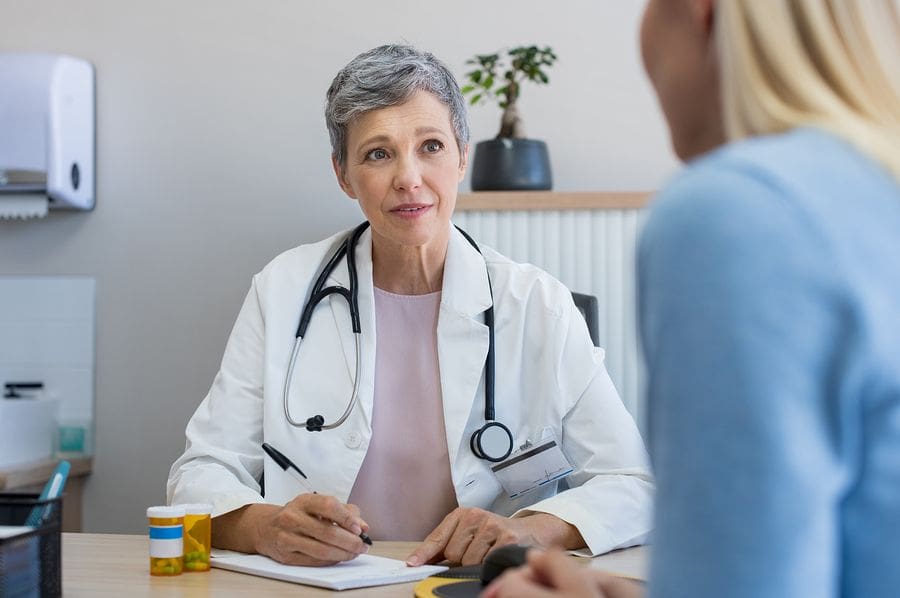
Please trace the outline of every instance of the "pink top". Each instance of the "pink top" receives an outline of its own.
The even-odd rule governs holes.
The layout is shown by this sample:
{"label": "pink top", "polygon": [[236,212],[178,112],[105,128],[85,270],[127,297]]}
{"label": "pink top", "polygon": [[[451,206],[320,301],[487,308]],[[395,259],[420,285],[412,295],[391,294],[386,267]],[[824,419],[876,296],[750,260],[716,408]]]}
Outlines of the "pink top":
{"label": "pink top", "polygon": [[441,291],[424,295],[397,295],[375,288],[375,307],[377,338],[372,436],[365,458],[348,500],[360,508],[362,517],[370,526],[369,534],[373,539],[422,541],[457,504],[451,475],[442,405],[436,329],[441,296]]}

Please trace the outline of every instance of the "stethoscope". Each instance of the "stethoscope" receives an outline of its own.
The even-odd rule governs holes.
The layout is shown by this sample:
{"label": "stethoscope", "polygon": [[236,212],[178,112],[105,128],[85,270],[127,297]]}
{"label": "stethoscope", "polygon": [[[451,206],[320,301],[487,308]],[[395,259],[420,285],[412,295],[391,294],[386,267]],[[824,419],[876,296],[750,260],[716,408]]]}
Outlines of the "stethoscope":
{"label": "stethoscope", "polygon": [[[319,431],[337,428],[344,423],[357,403],[360,380],[361,332],[358,299],[358,280],[355,257],[355,249],[361,235],[369,226],[369,222],[363,222],[352,231],[338,247],[322,268],[301,313],[283,389],[283,406],[286,419],[294,427],[304,427],[309,431]],[[337,294],[345,298],[349,306],[352,329],[354,333],[356,361],[354,381],[350,402],[341,416],[332,423],[326,424],[323,415],[315,415],[302,422],[294,420],[290,414],[288,401],[293,373],[300,345],[316,307],[322,300],[332,294]],[[491,294],[491,306],[485,311],[484,320],[489,332],[489,345],[485,365],[485,401],[484,418],[486,423],[473,433],[470,440],[470,448],[477,457],[492,462],[501,462],[511,454],[513,446],[512,432],[504,424],[495,420],[494,399],[495,363],[494,350],[494,321],[493,298],[489,272],[487,272],[489,289]],[[328,277],[345,256],[349,275],[349,289],[341,286],[324,286]],[[482,250],[464,230],[456,228],[480,255]]]}

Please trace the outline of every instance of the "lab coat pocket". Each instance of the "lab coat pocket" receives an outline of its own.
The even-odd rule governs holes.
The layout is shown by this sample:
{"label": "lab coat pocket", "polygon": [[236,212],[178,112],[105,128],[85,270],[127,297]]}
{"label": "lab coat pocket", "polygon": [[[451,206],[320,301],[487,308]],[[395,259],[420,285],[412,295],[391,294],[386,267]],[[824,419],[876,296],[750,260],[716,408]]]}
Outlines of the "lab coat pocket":
{"label": "lab coat pocket", "polygon": [[491,506],[499,496],[503,496],[503,489],[490,471],[489,462],[482,461],[477,464],[477,468],[464,478],[457,488],[457,500],[460,507],[475,507],[490,510]]}

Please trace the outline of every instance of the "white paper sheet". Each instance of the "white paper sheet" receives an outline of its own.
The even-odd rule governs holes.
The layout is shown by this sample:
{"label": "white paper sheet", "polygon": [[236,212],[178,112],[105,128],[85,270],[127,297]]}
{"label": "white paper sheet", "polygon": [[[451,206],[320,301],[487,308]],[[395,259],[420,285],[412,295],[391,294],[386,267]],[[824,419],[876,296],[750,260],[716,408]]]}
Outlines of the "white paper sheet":
{"label": "white paper sheet", "polygon": [[445,566],[427,565],[416,567],[408,567],[404,561],[365,554],[353,560],[326,567],[308,567],[285,565],[277,562],[265,556],[214,550],[212,554],[211,565],[218,568],[291,582],[337,590],[384,585],[416,581],[447,569]]}
{"label": "white paper sheet", "polygon": [[36,531],[34,527],[26,526],[12,526],[0,525],[0,539],[6,539]]}

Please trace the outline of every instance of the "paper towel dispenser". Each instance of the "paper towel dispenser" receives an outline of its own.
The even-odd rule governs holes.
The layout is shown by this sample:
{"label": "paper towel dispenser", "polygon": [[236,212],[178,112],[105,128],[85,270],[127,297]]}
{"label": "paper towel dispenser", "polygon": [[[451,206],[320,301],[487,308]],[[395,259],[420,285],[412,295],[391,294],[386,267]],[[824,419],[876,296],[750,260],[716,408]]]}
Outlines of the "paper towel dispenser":
{"label": "paper towel dispenser", "polygon": [[44,207],[89,210],[94,207],[95,171],[95,123],[94,68],[89,62],[69,56],[53,54],[0,52],[0,214],[4,209],[4,201],[47,202]]}

